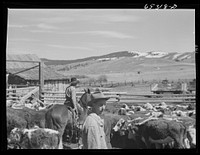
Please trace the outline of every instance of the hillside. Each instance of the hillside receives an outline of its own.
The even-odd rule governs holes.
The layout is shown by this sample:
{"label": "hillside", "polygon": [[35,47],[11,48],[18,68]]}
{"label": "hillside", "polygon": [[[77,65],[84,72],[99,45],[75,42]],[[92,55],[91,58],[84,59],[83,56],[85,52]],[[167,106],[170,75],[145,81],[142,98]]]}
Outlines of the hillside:
{"label": "hillside", "polygon": [[163,58],[172,60],[177,61],[187,61],[193,63],[195,62],[195,54],[194,52],[176,53],[159,52],[155,51],[146,52],[128,51],[119,51],[121,52],[116,52],[100,56],[94,56],[81,59],[69,60],[52,60],[44,58],[41,58],[42,61],[47,65],[54,65],[58,66],[61,65],[65,65],[75,63],[79,63],[87,61],[95,60],[99,61],[103,61],[112,60],[125,57],[142,58]]}
{"label": "hillside", "polygon": [[136,55],[132,53],[130,53],[127,51],[122,51],[120,52],[116,52],[100,56],[94,56],[81,59],[69,60],[50,60],[45,58],[41,58],[42,61],[47,65],[62,65],[74,63],[78,63],[86,61],[101,59],[106,58],[121,57],[130,57]]}
{"label": "hillside", "polygon": [[173,79],[192,79],[196,77],[195,64],[195,56],[194,52],[180,53],[153,52],[153,51],[145,53],[137,52],[129,52],[126,51],[122,52],[117,52],[101,56],[87,58],[79,60],[70,60],[74,63],[69,63],[65,65],[48,65],[52,68],[58,72],[64,75],[84,75],[95,78],[101,75],[106,75],[110,81],[121,81],[126,80],[128,81],[146,79],[146,80],[159,79],[166,79],[164,78]]}
{"label": "hillside", "polygon": [[100,61],[102,62],[93,61],[87,62],[87,65],[83,65],[84,63],[78,65],[76,64],[70,64],[74,67],[71,68],[71,70],[69,66],[67,70],[66,67],[58,70],[56,71],[60,71],[65,72],[69,74],[98,74],[100,73],[104,74],[111,73],[119,73],[136,72],[141,71],[139,72],[152,71],[163,71],[167,69],[169,71],[173,69],[174,69],[175,66],[177,70],[178,68],[181,70],[183,70],[185,68],[190,68],[194,67],[194,63],[176,62],[171,60],[163,59],[157,59],[153,58],[149,59],[145,59],[127,58],[119,58],[119,59],[108,61]]}

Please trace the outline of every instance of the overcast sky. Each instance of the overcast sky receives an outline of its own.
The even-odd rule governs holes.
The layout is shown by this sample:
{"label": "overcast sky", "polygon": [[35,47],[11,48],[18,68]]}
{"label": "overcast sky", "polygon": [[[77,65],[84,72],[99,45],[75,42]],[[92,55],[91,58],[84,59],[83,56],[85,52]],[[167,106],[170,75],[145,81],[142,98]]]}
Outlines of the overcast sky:
{"label": "overcast sky", "polygon": [[8,9],[7,54],[35,54],[41,58],[66,60],[82,58],[106,54],[119,51],[135,51],[146,52],[154,50],[156,51],[171,52],[191,52],[195,50],[195,13],[193,9],[182,10],[178,9],[174,10],[155,10],[133,9],[53,9]]}

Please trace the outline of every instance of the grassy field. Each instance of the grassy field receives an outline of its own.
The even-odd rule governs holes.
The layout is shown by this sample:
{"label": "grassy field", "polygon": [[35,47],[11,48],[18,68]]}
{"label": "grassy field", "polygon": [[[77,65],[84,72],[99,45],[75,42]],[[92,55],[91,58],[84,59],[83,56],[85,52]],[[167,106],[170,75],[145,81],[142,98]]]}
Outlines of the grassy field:
{"label": "grassy field", "polygon": [[147,81],[154,80],[161,80],[166,79],[170,80],[187,79],[192,79],[196,78],[196,70],[195,63],[176,62],[174,61],[163,59],[149,59],[141,60],[130,58],[121,58],[121,59],[113,61],[99,62],[92,63],[92,64],[87,66],[81,67],[83,66],[67,71],[60,71],[59,73],[66,75],[66,76],[71,75],[84,75],[89,77],[90,78],[97,78],[102,75],[106,75],[108,81],[118,82],[131,81],[139,81],[143,80]]}
{"label": "grassy field", "polygon": [[134,85],[136,86],[121,86],[112,88],[112,90],[110,91],[117,92],[126,92],[132,94],[150,94],[152,93],[149,85],[140,86]]}

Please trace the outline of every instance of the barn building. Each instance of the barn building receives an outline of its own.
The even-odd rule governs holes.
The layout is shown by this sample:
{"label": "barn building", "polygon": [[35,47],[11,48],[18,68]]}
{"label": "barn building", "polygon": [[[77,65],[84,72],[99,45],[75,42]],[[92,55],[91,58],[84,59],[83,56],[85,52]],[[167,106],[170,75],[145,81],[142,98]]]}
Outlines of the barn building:
{"label": "barn building", "polygon": [[42,62],[42,71],[44,83],[44,87],[43,90],[63,91],[69,83],[70,79],[69,77],[63,75],[58,73],[47,66],[46,66],[36,55],[32,54],[12,55],[8,54],[6,60],[6,68],[7,86],[17,87],[30,86],[34,86],[39,85],[39,79],[40,75],[39,69],[38,62]]}

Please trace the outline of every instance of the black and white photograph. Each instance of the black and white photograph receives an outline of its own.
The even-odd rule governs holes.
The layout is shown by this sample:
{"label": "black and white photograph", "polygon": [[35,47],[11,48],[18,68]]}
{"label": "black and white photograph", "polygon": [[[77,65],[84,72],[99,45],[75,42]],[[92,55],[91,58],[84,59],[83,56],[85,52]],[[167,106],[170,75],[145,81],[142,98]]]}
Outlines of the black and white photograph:
{"label": "black and white photograph", "polygon": [[8,8],[7,13],[6,58],[6,129],[7,150],[16,149],[62,149],[66,150],[73,149],[79,150],[92,149],[160,149],[196,149],[196,55],[198,47],[195,41],[196,28],[195,23],[195,8],[185,9],[179,8],[178,4],[154,4],[148,3],[142,8],[27,8]]}

